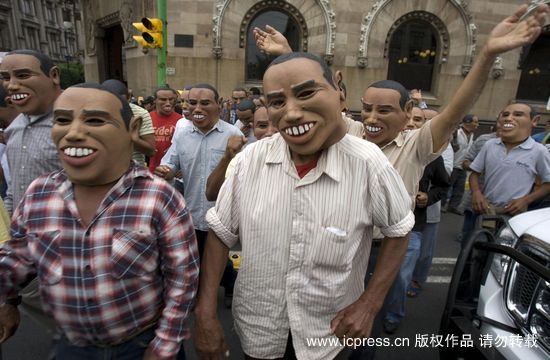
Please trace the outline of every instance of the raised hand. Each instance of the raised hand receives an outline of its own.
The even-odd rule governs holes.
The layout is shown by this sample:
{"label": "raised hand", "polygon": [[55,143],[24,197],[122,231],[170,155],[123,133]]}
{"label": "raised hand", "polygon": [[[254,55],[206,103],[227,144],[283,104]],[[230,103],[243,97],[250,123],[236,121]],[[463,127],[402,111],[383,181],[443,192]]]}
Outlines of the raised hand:
{"label": "raised hand", "polygon": [[549,10],[547,5],[540,5],[534,10],[533,14],[525,19],[521,20],[523,16],[527,13],[528,7],[526,4],[518,8],[514,14],[508,17],[495,26],[488,38],[485,46],[490,54],[495,55],[526,45],[532,42],[538,37],[545,22],[545,18]]}
{"label": "raised hand", "polygon": [[274,28],[266,24],[266,32],[256,26],[253,31],[256,41],[256,46],[261,50],[269,54],[274,56],[278,56],[292,51],[285,36]]}
{"label": "raised hand", "polygon": [[249,140],[244,136],[231,136],[228,141],[226,149],[226,153],[229,158],[231,159],[237,155],[237,154],[247,142]]}

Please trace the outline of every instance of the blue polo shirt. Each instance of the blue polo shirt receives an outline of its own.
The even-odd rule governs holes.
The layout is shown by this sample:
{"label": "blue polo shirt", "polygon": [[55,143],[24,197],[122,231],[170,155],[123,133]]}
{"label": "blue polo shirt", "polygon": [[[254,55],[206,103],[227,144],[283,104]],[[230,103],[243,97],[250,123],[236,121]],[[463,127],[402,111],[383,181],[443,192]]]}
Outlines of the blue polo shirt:
{"label": "blue polo shirt", "polygon": [[239,129],[232,125],[220,120],[205,134],[198,129],[190,120],[186,120],[177,130],[172,139],[172,144],[161,161],[161,165],[169,165],[174,171],[181,170],[184,186],[186,203],[191,213],[194,225],[197,230],[208,231],[208,226],[205,219],[207,210],[216,204],[208,201],[205,194],[207,178],[220,161],[225,151],[229,137],[243,135]]}
{"label": "blue polo shirt", "polygon": [[546,147],[536,142],[529,136],[526,141],[507,152],[506,148],[501,139],[497,138],[488,140],[470,166],[473,171],[484,174],[485,178],[483,188],[483,194],[490,203],[498,207],[503,207],[513,200],[529,194],[535,181],[536,176],[540,176],[543,182],[550,182],[550,153]]}

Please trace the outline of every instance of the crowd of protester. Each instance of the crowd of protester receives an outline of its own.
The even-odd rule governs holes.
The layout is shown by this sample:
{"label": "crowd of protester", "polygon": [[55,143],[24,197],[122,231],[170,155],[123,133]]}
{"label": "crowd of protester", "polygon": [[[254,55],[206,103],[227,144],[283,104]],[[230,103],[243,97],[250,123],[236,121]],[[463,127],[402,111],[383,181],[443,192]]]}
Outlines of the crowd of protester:
{"label": "crowd of protester", "polygon": [[[475,138],[478,117],[468,113],[481,93],[495,57],[535,41],[549,11],[543,4],[526,20],[524,5],[494,28],[461,86],[441,111],[427,107],[419,90],[408,91],[396,81],[382,80],[369,85],[361,95],[361,122],[350,118],[342,72],[333,71],[315,54],[292,52],[284,36],[271,27],[253,30],[259,49],[276,56],[264,75],[263,89],[236,86],[226,101],[211,84],[199,83],[178,90],[162,85],[150,95],[136,98],[121,80],[79,84],[61,90],[59,70],[45,54],[31,50],[9,51],[0,65],[0,124],[4,130],[0,150],[4,190],[0,213],[0,344],[14,334],[20,322],[19,308],[50,332],[54,340],[50,359],[122,358],[127,359],[185,359],[183,342],[193,336],[196,353],[207,360],[229,355],[217,313],[218,289],[224,287],[224,305],[232,310],[234,324],[246,359],[373,359],[377,347],[307,346],[306,338],[363,338],[395,333],[406,314],[406,298],[421,296],[432,262],[442,210],[465,215],[461,240],[468,239],[479,214],[517,214],[544,205],[550,191],[549,131],[530,137],[540,118],[527,103],[509,103],[497,115],[495,132]],[[239,243],[242,249],[238,272],[229,256],[229,250]]]}

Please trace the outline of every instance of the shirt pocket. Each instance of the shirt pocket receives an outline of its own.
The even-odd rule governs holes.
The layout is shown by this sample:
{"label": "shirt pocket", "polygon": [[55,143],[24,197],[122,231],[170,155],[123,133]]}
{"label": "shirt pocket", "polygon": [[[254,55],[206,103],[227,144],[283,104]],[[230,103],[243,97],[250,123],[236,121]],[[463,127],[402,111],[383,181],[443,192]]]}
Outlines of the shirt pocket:
{"label": "shirt pocket", "polygon": [[224,154],[225,150],[215,149],[211,149],[210,153],[210,157],[209,164],[210,171],[214,170],[221,160]]}
{"label": "shirt pocket", "polygon": [[315,242],[313,252],[313,263],[316,268],[329,271],[334,270],[345,270],[351,267],[351,259],[349,259],[349,237],[346,231],[335,227],[327,227],[320,230],[318,240]]}
{"label": "shirt pocket", "polygon": [[156,244],[152,235],[141,231],[131,231],[116,229],[115,228],[111,248],[111,255],[110,259],[113,270],[113,275],[116,279],[139,277],[154,272],[157,268],[157,253]]}
{"label": "shirt pocket", "polygon": [[28,242],[31,253],[35,260],[38,277],[42,285],[55,285],[61,281],[63,274],[62,260],[59,243],[60,231],[58,230],[39,233],[33,233],[29,234],[29,242]]}

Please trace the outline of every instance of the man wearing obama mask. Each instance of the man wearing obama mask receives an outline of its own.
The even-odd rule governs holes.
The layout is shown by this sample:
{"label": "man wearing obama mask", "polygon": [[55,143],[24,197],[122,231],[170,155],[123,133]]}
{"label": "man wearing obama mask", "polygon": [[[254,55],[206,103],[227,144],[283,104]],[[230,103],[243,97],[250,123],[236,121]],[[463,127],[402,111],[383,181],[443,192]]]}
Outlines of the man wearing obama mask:
{"label": "man wearing obama mask", "polygon": [[[182,343],[188,336],[186,324],[196,292],[198,273],[198,250],[191,218],[182,196],[165,181],[152,175],[147,169],[132,162],[133,144],[143,142],[139,135],[140,119],[133,116],[127,101],[105,86],[97,84],[82,84],[67,88],[54,103],[52,137],[64,169],[37,178],[29,187],[13,215],[11,228],[12,236],[0,250],[0,303],[13,296],[29,278],[38,277],[44,308],[53,318],[62,336],[55,348],[56,359],[122,358],[127,359],[185,359]],[[6,332],[4,324],[0,324],[1,333]]]}

